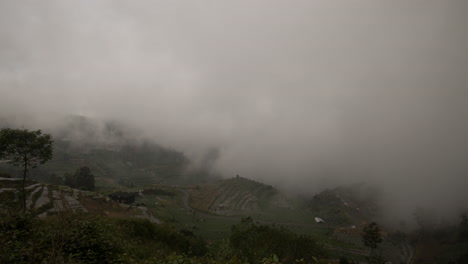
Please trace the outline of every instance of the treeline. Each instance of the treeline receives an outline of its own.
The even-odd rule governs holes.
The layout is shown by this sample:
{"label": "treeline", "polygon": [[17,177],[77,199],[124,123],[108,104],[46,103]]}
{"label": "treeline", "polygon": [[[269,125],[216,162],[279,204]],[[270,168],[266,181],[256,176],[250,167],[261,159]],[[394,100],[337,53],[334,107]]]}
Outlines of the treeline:
{"label": "treeline", "polygon": [[[466,213],[461,214],[459,222],[455,224],[438,224],[433,220],[434,216],[430,214],[430,212],[423,209],[417,209],[416,220],[420,228],[411,234],[410,235],[411,240],[418,246],[420,254],[416,254],[414,262],[415,264],[422,263],[428,263],[432,258],[438,262],[436,263],[459,264],[464,264],[468,263],[468,217]],[[439,249],[435,255],[432,244],[438,245]]]}

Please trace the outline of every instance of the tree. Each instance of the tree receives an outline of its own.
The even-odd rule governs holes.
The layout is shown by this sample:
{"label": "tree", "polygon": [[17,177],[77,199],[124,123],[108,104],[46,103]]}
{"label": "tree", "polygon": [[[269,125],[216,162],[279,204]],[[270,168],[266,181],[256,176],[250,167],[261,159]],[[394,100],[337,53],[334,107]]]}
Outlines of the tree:
{"label": "tree", "polygon": [[81,167],[75,174],[76,182],[78,186],[77,187],[81,189],[90,190],[94,190],[95,186],[95,180],[94,176],[91,172],[90,168],[88,167]]}
{"label": "tree", "polygon": [[382,235],[380,229],[377,224],[378,223],[372,222],[364,227],[363,230],[363,234],[362,236],[363,242],[365,246],[370,248],[371,250],[370,263],[378,263],[379,259],[375,257],[375,251],[378,247],[378,246],[383,240]]}
{"label": "tree", "polygon": [[51,159],[53,150],[53,143],[51,135],[47,134],[42,134],[41,130],[31,131],[24,129],[15,129],[5,128],[0,130],[0,159],[7,160],[8,163],[14,166],[22,167],[23,171],[22,191],[23,209],[26,210],[26,197],[25,184],[28,170],[37,167],[37,165],[42,164]]}
{"label": "tree", "polygon": [[95,186],[95,180],[94,176],[91,172],[90,168],[85,166],[86,167],[82,167],[76,171],[74,175],[68,175],[70,174],[65,175],[65,185],[67,185],[73,188],[76,188],[86,190],[94,190]]}

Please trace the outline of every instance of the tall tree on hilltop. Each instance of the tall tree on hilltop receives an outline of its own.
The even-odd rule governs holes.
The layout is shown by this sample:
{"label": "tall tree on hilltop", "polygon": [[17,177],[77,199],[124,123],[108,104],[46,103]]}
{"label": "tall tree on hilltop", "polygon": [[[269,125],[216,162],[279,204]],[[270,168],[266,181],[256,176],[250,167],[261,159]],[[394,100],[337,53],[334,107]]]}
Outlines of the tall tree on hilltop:
{"label": "tall tree on hilltop", "polygon": [[94,176],[91,172],[90,168],[85,166],[86,167],[82,167],[76,171],[75,176],[76,181],[77,185],[78,188],[88,190],[94,190],[95,186],[95,180]]}
{"label": "tall tree on hilltop", "polygon": [[380,257],[377,256],[375,250],[378,248],[379,244],[383,242],[383,238],[381,232],[381,231],[376,222],[372,222],[363,228],[363,232],[362,239],[365,246],[370,248],[371,250],[371,254],[369,259],[369,263],[380,263],[381,261]]}
{"label": "tall tree on hilltop", "polygon": [[7,160],[8,163],[14,166],[22,167],[23,171],[22,192],[23,210],[26,210],[26,197],[25,184],[28,170],[37,167],[37,165],[44,163],[52,158],[53,146],[52,136],[48,134],[42,134],[42,130],[31,131],[24,129],[16,129],[4,128],[0,130],[0,159]]}

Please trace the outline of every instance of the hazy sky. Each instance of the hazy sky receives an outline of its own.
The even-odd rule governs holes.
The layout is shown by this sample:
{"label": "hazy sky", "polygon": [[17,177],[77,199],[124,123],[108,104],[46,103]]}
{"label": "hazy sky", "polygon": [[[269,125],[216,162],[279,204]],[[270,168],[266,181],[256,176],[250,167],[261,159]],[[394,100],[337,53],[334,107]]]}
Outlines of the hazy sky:
{"label": "hazy sky", "polygon": [[395,212],[404,212],[416,205],[432,206],[442,210],[452,211],[468,204],[468,15],[468,1],[464,0],[354,0],[332,1],[328,0],[200,1],[107,1],[85,0],[75,1],[1,0],[0,5],[0,117],[42,128],[57,123],[64,115],[77,114],[100,119],[118,120],[138,129],[161,144],[182,150],[194,158],[212,147],[219,148],[221,155],[215,167],[228,177],[236,174],[306,191],[363,180],[380,183],[389,195],[385,198]]}

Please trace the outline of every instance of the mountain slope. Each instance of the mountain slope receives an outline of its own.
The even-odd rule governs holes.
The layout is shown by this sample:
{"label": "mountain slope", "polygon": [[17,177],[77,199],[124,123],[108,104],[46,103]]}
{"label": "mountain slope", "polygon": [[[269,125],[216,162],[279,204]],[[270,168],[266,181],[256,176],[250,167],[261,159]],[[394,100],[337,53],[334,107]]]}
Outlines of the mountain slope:
{"label": "mountain slope", "polygon": [[276,189],[271,186],[260,183],[255,181],[240,177],[219,181],[212,184],[199,185],[190,190],[191,198],[190,203],[192,207],[198,210],[224,215],[247,214],[269,209],[273,207],[287,208],[289,204],[285,197]]}
{"label": "mountain slope", "polygon": [[[26,189],[27,193],[27,197],[26,201],[27,207],[33,214],[41,218],[63,212],[87,212],[94,215],[112,217],[121,217],[126,218],[130,217],[145,218],[150,220],[154,219],[151,215],[147,213],[147,209],[140,207],[133,207],[115,202],[106,197],[101,194],[93,192],[74,189],[64,186],[51,185],[28,180]],[[14,203],[18,201],[19,197],[18,189],[21,184],[22,180],[18,178],[0,178],[0,200],[5,202]]]}

